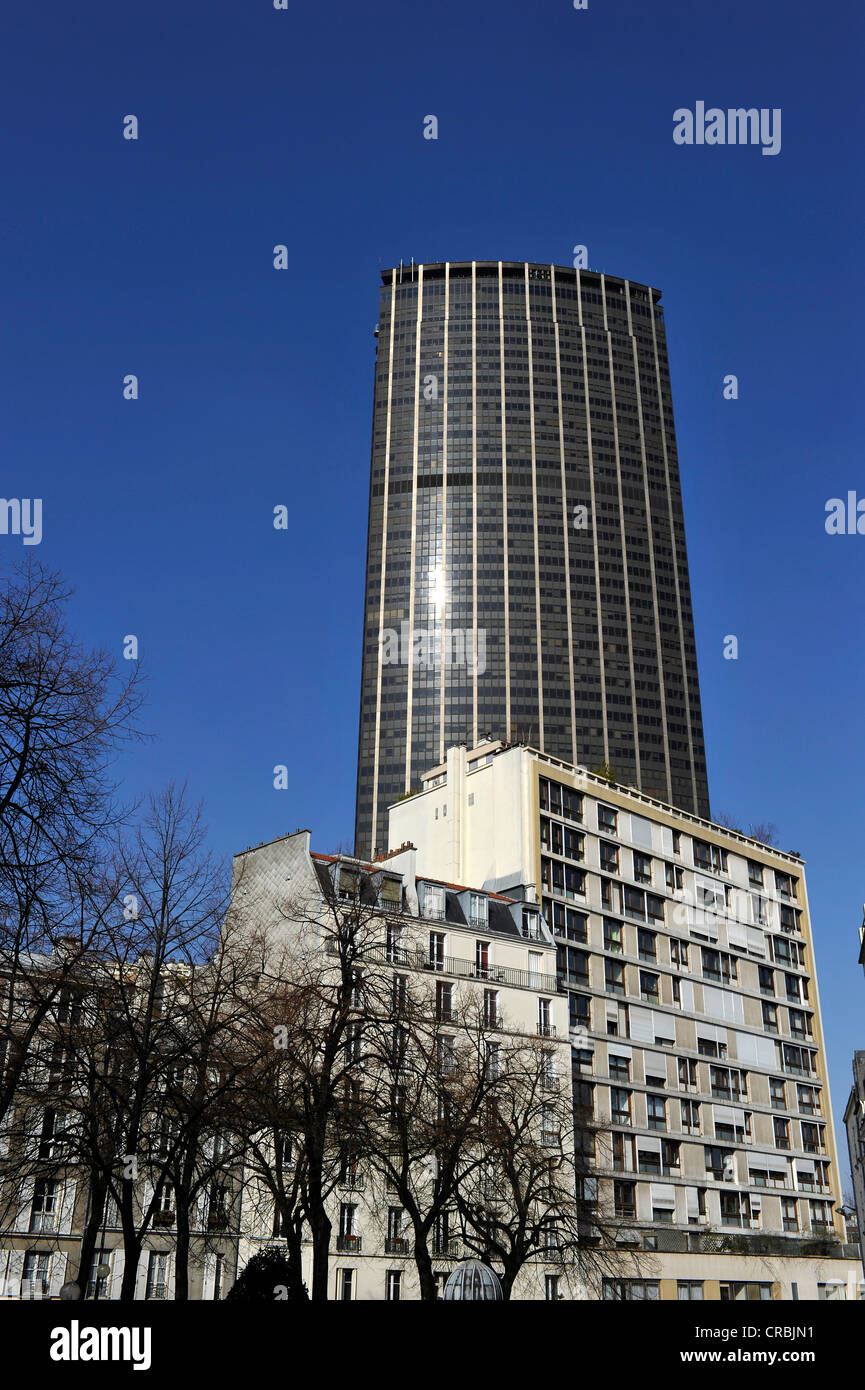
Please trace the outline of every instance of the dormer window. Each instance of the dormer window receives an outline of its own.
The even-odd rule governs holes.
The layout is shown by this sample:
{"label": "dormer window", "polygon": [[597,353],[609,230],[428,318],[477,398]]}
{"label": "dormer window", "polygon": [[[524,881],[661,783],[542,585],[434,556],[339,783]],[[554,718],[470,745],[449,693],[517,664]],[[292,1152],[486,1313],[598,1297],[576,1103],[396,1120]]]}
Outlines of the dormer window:
{"label": "dormer window", "polygon": [[358,893],[358,872],[341,864],[339,869],[338,894],[340,900],[356,901]]}
{"label": "dormer window", "polygon": [[488,901],[485,896],[478,894],[470,894],[470,921],[473,926],[485,928],[488,923]]}
{"label": "dormer window", "polygon": [[523,909],[522,916],[522,931],[524,937],[530,940],[541,940],[540,915],[538,912],[526,909]]}
{"label": "dormer window", "polygon": [[425,920],[444,920],[445,910],[444,889],[442,885],[424,884],[423,913]]}
{"label": "dormer window", "polygon": [[380,903],[383,908],[394,911],[399,910],[401,902],[401,881],[391,878],[384,878],[381,885],[380,894]]}

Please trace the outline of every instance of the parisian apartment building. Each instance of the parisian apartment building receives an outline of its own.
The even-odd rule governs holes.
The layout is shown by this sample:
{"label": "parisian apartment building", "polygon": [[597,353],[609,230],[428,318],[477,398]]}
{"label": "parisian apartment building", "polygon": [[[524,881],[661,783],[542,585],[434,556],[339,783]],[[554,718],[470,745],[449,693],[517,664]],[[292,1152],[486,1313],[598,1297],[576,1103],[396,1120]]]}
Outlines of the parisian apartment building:
{"label": "parisian apartment building", "polygon": [[608,1296],[678,1299],[858,1298],[862,1291],[862,1267],[838,1209],[842,1201],[803,861],[798,857],[524,746],[456,747],[422,779],[422,790],[390,808],[390,842],[416,844],[418,871],[507,893],[514,884],[533,884],[556,943],[558,981],[567,1001],[576,1109],[603,1123],[596,1150],[599,1193],[629,1227],[623,1238],[656,1262],[654,1275],[627,1281]]}

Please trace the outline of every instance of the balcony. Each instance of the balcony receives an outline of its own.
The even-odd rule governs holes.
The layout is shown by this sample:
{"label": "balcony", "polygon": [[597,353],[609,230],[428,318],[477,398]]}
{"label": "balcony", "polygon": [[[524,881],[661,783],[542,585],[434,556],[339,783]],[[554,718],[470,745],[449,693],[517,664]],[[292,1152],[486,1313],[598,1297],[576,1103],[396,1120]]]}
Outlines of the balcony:
{"label": "balcony", "polygon": [[360,1191],[364,1190],[366,1183],[366,1174],[359,1172],[346,1172],[340,1175],[339,1182],[339,1186],[356,1191]]}
{"label": "balcony", "polygon": [[346,1253],[351,1254],[360,1253],[362,1249],[362,1239],[359,1235],[351,1233],[347,1233],[338,1235],[336,1243],[338,1253]]}
{"label": "balcony", "polygon": [[432,1244],[432,1252],[434,1256],[449,1258],[458,1258],[460,1254],[460,1239],[455,1237],[444,1239],[440,1239],[434,1238]]}
{"label": "balcony", "polygon": [[[460,978],[550,993],[557,992],[557,976],[487,963],[479,963],[444,955],[431,956],[424,949],[390,948],[381,945],[367,947],[357,958],[366,962],[398,965],[409,969],[431,971]],[[339,945],[329,940],[325,948],[328,955],[339,955]]]}
{"label": "balcony", "polygon": [[555,1026],[548,1022],[540,1021],[537,1025],[537,1031],[539,1036],[546,1037],[556,1037],[556,1030]]}
{"label": "balcony", "polygon": [[155,1227],[164,1228],[169,1228],[174,1225],[175,1215],[173,1210],[162,1210],[153,1214],[153,1223]]}
{"label": "balcony", "polygon": [[409,1255],[410,1251],[410,1243],[408,1239],[404,1237],[388,1237],[385,1241],[385,1253],[390,1255],[405,1256]]}

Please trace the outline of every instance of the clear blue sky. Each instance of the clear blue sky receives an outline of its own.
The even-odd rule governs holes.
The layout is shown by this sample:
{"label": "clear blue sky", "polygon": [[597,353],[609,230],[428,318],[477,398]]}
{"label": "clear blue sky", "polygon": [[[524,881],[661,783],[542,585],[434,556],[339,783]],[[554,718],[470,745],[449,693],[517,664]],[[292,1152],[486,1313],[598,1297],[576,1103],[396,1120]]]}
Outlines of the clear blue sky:
{"label": "clear blue sky", "polygon": [[[591,0],[583,13],[566,0],[306,5],[275,12],[271,0],[72,4],[47,0],[7,10],[0,63],[4,168],[2,405],[5,439],[2,493],[44,498],[43,561],[60,567],[77,587],[72,620],[85,638],[120,651],[123,634],[138,634],[150,683],[146,723],[156,740],[124,768],[135,793],[184,777],[205,800],[216,849],[228,853],[305,823],[320,849],[351,844],[374,343],[379,267],[403,259],[524,259],[570,263],[575,243],[587,244],[591,267],[662,287],[668,329],[714,810],[778,824],[780,844],[806,855],[836,1112],[844,1106],[853,1048],[865,1046],[865,984],[855,958],[865,891],[862,594],[865,537],[825,535],[825,500],[865,486],[862,456],[862,7],[742,0],[712,7],[687,0]],[[673,111],[696,104],[782,108],[782,152],[673,145]],[[140,400],[121,400],[122,376],[140,376]],[[739,375],[740,400],[722,400],[723,374]],[[290,506],[290,532],[272,530],[272,508]],[[272,790],[274,764],[289,764],[290,789]],[[739,636],[739,662],[721,659],[725,634]],[[140,140],[122,140],[122,117],[139,116]],[[290,270],[272,269],[274,244],[289,246]],[[0,559],[23,554],[19,540],[0,536]],[[439,141],[422,139],[423,117],[438,115]]]}

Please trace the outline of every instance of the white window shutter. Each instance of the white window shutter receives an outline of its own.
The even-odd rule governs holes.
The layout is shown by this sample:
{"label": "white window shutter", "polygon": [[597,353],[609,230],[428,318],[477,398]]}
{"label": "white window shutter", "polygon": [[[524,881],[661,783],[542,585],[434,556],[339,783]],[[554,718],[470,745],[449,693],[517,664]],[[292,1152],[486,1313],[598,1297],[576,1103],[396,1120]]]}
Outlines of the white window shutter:
{"label": "white window shutter", "polygon": [[50,1280],[50,1293],[52,1297],[58,1297],[66,1277],[67,1256],[66,1252],[55,1252],[52,1258]]}
{"label": "white window shutter", "polygon": [[35,1183],[33,1179],[25,1179],[21,1185],[18,1202],[18,1208],[15,1220],[15,1228],[21,1232],[28,1232],[30,1221]]}
{"label": "white window shutter", "polygon": [[75,1200],[77,1184],[74,1180],[68,1180],[63,1184],[60,1207],[58,1234],[63,1235],[68,1235],[72,1233],[75,1207]]}

